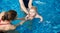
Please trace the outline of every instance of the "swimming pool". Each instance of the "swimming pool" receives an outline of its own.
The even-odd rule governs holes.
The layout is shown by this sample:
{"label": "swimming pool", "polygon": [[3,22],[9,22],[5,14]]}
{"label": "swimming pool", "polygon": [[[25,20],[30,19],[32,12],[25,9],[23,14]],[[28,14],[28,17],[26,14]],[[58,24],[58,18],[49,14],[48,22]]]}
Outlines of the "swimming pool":
{"label": "swimming pool", "polygon": [[[34,19],[31,21],[26,21],[26,23],[25,23],[21,26],[19,26],[15,29],[21,33],[60,33],[60,0],[33,0],[33,5],[37,7],[37,11],[42,17],[43,15],[44,21],[42,23],[38,23],[40,22],[39,19]],[[21,18],[26,16],[24,12],[22,11],[20,7],[19,2],[18,0],[0,0],[0,12],[5,11],[7,11],[11,9],[14,10],[16,10],[17,14],[18,12],[18,17]],[[17,24],[21,21],[18,20],[16,20],[11,23],[13,24]],[[17,23],[17,21],[18,21],[18,22]]]}

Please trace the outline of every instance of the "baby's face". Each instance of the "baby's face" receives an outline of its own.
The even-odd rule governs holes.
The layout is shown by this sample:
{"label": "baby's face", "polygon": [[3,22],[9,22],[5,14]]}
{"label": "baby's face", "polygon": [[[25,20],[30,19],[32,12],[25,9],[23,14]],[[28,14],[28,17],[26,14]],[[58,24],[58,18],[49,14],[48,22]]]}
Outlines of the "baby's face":
{"label": "baby's face", "polygon": [[29,15],[33,17],[34,15],[35,17],[36,11],[37,10],[32,9],[30,9],[29,14]]}

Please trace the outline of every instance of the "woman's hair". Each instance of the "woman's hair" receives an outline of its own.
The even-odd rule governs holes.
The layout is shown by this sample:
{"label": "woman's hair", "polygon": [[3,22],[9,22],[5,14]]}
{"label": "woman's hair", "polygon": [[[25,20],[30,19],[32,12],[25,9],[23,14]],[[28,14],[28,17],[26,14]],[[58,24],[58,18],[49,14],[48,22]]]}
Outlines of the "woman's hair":
{"label": "woman's hair", "polygon": [[2,31],[0,31],[0,33],[5,33]]}
{"label": "woman's hair", "polygon": [[17,12],[13,10],[9,10],[7,13],[6,11],[3,17],[2,15],[2,19],[3,21],[6,20],[14,20],[16,17],[17,16]]}

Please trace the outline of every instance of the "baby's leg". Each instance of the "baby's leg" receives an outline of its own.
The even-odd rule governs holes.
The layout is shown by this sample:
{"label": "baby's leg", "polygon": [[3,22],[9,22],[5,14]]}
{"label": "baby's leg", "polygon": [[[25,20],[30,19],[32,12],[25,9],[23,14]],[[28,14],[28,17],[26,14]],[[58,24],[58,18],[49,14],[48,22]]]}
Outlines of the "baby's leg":
{"label": "baby's leg", "polygon": [[35,18],[40,18],[41,23],[43,21],[43,17],[37,14],[36,14]]}

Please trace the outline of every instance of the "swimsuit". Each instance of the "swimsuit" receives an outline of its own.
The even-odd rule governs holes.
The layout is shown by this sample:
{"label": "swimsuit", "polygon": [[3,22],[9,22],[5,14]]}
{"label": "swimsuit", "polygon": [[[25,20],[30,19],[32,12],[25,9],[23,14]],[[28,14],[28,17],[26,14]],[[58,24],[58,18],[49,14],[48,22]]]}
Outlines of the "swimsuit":
{"label": "swimsuit", "polygon": [[[26,8],[28,8],[29,0],[23,0],[23,2]],[[33,6],[33,3],[32,4]]]}
{"label": "swimsuit", "polygon": [[23,2],[26,8],[28,8],[28,6],[29,0],[23,0]]}

